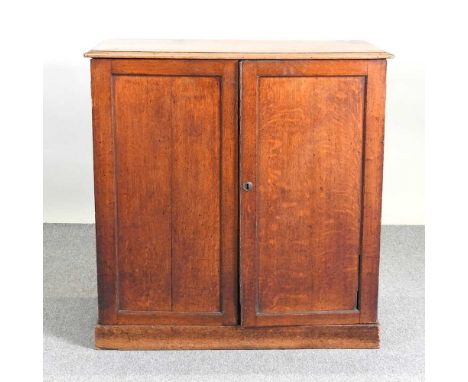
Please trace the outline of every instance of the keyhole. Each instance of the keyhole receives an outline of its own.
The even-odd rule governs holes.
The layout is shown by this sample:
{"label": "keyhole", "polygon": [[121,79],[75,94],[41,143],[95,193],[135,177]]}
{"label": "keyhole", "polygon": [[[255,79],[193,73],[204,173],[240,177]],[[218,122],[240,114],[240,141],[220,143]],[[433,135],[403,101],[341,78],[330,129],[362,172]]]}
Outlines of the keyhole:
{"label": "keyhole", "polygon": [[247,182],[243,183],[242,187],[244,191],[251,191],[253,188],[253,183],[251,182]]}

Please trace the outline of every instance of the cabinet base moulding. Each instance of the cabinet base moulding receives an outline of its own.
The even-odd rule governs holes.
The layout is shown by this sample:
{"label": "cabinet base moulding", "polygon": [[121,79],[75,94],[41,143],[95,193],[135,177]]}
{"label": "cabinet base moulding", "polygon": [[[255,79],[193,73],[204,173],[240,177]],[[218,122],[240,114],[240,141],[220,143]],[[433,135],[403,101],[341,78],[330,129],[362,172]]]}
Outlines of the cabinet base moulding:
{"label": "cabinet base moulding", "polygon": [[325,348],[363,348],[374,349],[379,348],[379,324],[357,324],[355,325],[326,325],[274,327],[204,326],[167,326],[145,325],[97,325],[95,332],[97,349],[144,350],[224,349],[262,349]]}

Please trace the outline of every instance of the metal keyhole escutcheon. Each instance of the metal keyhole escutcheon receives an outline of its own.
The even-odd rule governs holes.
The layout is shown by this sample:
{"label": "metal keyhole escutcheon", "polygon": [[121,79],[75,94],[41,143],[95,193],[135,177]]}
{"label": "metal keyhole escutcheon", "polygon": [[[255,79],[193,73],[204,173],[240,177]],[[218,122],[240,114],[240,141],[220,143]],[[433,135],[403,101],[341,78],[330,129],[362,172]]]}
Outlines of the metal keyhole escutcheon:
{"label": "metal keyhole escutcheon", "polygon": [[251,182],[246,182],[242,184],[242,189],[245,191],[251,191],[253,188],[253,183]]}

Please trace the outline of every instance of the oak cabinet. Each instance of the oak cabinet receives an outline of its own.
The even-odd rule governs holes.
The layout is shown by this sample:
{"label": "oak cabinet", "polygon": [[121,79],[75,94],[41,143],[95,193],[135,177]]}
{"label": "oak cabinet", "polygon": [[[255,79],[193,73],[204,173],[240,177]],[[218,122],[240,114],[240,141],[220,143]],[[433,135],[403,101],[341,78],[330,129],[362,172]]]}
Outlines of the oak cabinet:
{"label": "oak cabinet", "polygon": [[96,328],[96,344],[98,348],[141,349],[346,347],[378,347],[377,303],[386,59],[391,55],[364,43],[264,42],[238,42],[112,41],[85,54],[91,58],[98,280],[99,323]]}

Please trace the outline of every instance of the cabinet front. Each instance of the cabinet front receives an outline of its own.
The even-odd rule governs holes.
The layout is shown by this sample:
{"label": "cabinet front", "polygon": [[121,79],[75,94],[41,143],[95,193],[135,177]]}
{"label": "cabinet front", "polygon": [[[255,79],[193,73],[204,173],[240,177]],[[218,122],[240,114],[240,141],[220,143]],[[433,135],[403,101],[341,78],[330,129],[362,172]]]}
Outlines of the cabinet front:
{"label": "cabinet front", "polygon": [[374,321],[376,312],[378,237],[380,222],[380,192],[383,125],[383,85],[385,67],[383,61],[246,61],[241,63],[241,180],[245,185],[241,195],[241,239],[240,243],[242,324],[246,326],[301,325],[326,323],[345,324]]}
{"label": "cabinet front", "polygon": [[179,60],[114,60],[101,59],[92,61],[95,156],[95,183],[99,286],[100,324],[171,324],[194,325],[233,325],[237,323],[237,240],[237,197],[237,61]]}

